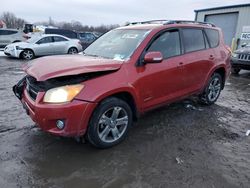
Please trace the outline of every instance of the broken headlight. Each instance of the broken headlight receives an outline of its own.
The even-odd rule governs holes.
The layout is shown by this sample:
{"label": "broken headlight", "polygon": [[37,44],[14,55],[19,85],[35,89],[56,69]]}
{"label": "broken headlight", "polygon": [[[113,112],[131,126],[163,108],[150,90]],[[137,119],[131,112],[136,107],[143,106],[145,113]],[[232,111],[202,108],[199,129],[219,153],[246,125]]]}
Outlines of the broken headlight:
{"label": "broken headlight", "polygon": [[51,89],[48,90],[45,94],[43,101],[47,103],[61,103],[68,102],[72,101],[75,96],[80,93],[80,92],[84,87],[85,86],[81,84],[78,84],[74,85],[68,85]]}

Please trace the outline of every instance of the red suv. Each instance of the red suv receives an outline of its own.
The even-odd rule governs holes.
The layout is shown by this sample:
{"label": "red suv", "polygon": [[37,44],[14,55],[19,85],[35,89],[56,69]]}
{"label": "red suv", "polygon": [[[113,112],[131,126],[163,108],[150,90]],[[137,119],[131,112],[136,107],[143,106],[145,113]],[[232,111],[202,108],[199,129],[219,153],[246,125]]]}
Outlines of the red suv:
{"label": "red suv", "polygon": [[198,95],[202,103],[209,105],[214,103],[218,98],[230,71],[230,52],[224,43],[221,30],[212,24],[188,21],[161,21],[133,23],[127,26],[112,30],[98,39],[85,50],[83,55],[42,57],[29,63],[23,69],[28,74],[13,87],[14,92],[21,101],[27,113],[42,130],[57,135],[71,137],[80,137],[84,135],[91,144],[100,148],[106,148],[120,143],[126,136],[134,120],[147,111],[166,104],[194,95]]}

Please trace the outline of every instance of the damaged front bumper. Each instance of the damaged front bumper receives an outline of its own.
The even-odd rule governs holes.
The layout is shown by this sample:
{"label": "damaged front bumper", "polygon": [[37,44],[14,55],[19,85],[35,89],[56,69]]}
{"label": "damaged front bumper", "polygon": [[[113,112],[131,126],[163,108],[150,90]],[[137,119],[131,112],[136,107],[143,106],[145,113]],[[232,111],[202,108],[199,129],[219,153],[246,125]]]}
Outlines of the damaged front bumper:
{"label": "damaged front bumper", "polygon": [[[43,100],[45,93],[44,91],[38,92],[35,100],[30,96],[29,89],[26,83],[26,76],[13,87],[13,91],[15,95],[22,103],[23,107],[27,113],[31,118],[41,129],[54,135],[70,137],[80,136],[84,135],[87,129],[88,124],[90,116],[97,104],[90,102],[78,100],[73,100],[73,101],[61,104],[52,104],[44,103]],[[64,122],[65,124],[63,129],[59,129],[57,126],[57,123],[59,120]]]}

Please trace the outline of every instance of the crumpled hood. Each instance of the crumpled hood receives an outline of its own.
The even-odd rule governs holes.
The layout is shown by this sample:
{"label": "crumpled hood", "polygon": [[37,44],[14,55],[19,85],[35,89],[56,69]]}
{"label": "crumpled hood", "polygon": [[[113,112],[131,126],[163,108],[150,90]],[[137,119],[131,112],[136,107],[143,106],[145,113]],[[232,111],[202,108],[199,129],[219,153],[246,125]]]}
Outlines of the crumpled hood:
{"label": "crumpled hood", "polygon": [[245,48],[241,48],[235,51],[235,53],[250,53],[250,47],[243,47]]}
{"label": "crumpled hood", "polygon": [[61,55],[59,56],[51,56],[40,58],[37,59],[32,61],[24,66],[23,69],[27,74],[32,76],[36,78],[37,81],[44,81],[52,78],[65,76],[82,74],[87,73],[95,72],[114,71],[119,69],[122,65],[122,61],[93,57],[81,55]]}
{"label": "crumpled hood", "polygon": [[13,47],[18,46],[24,48],[26,48],[30,46],[30,43],[24,42],[15,42],[17,43],[13,43],[6,46],[9,47]]}

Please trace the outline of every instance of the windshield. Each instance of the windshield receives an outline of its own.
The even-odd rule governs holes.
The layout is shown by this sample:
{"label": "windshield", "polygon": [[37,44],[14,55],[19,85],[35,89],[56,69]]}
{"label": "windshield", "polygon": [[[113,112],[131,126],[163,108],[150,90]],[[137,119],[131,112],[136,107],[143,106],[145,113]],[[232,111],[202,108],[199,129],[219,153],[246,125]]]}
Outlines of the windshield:
{"label": "windshield", "polygon": [[129,58],[133,53],[138,46],[147,35],[149,32],[149,30],[140,30],[116,29],[118,30],[113,30],[105,34],[99,38],[93,43],[84,51],[85,55],[95,56],[113,59],[118,60],[124,60]]}

